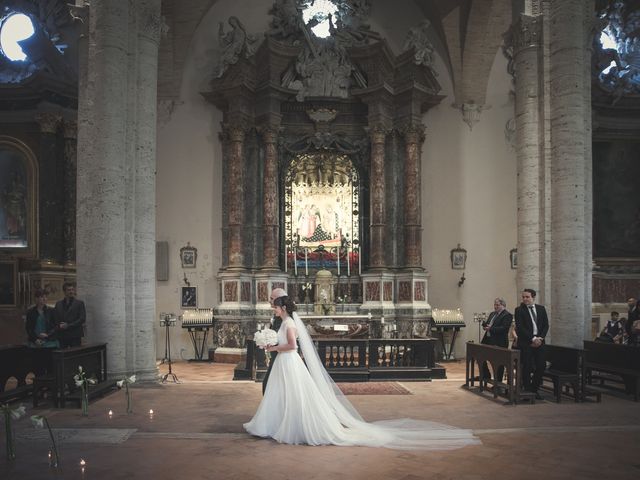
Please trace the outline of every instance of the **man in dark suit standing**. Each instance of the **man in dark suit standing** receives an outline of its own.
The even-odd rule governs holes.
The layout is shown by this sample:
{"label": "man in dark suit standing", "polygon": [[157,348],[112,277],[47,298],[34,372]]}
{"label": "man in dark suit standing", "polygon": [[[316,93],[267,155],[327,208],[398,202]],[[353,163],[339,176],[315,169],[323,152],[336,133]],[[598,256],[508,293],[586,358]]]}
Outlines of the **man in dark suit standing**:
{"label": "man in dark suit standing", "polygon": [[[268,367],[262,383],[262,391],[263,395],[264,395],[271,370],[276,357],[277,357],[277,352],[273,351],[269,353],[271,354],[269,365]],[[273,307],[274,300],[277,298],[288,296],[285,290],[281,288],[276,288],[272,290],[270,297],[270,303]],[[278,331],[281,325],[282,321],[281,317],[273,316],[270,322],[270,328],[273,330]]]}
{"label": "man in dark suit standing", "polygon": [[[508,334],[514,316],[506,310],[506,301],[501,298],[494,299],[494,311],[489,316],[487,321],[483,322],[482,326],[485,332],[481,342],[483,344],[503,347],[508,348]],[[500,366],[497,371],[495,380],[501,383],[504,373],[504,367]],[[485,362],[483,366],[484,378],[491,378],[489,369]]]}
{"label": "man in dark suit standing", "polygon": [[542,375],[546,366],[544,345],[549,326],[548,316],[545,307],[535,303],[536,291],[532,289],[524,289],[522,293],[522,304],[515,311],[515,318],[517,339],[517,346],[521,353],[521,359],[523,382],[525,390],[535,393],[535,398],[540,400],[544,398],[537,391],[542,383]]}
{"label": "man in dark suit standing", "polygon": [[75,284],[70,282],[63,283],[64,298],[56,303],[55,308],[55,312],[58,332],[61,348],[81,346],[81,339],[84,335],[84,324],[86,320],[86,314],[84,302],[75,298],[76,293],[75,288]]}

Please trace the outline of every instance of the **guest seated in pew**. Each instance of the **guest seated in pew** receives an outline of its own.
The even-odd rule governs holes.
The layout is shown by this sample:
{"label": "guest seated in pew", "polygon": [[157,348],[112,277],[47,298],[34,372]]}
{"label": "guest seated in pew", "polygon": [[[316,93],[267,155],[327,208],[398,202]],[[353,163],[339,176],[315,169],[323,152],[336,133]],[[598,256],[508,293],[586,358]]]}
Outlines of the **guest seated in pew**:
{"label": "guest seated in pew", "polygon": [[624,333],[624,327],[622,323],[619,319],[619,314],[620,313],[613,311],[609,320],[595,341],[609,343],[621,343]]}
{"label": "guest seated in pew", "polygon": [[56,348],[60,347],[59,341],[56,337],[56,324],[54,310],[46,305],[46,291],[42,289],[38,289],[35,293],[35,305],[28,310],[26,314],[26,330],[28,337],[28,347]]}
{"label": "guest seated in pew", "polygon": [[[508,335],[513,319],[513,315],[506,310],[506,300],[497,297],[494,301],[494,312],[492,312],[482,326],[485,332],[481,342],[482,344],[498,346],[508,348],[509,344]],[[504,367],[498,367],[495,380],[501,383],[504,373]],[[484,377],[487,379],[492,378],[489,369],[485,361],[483,367]]]}
{"label": "guest seated in pew", "polygon": [[630,297],[627,302],[629,308],[627,321],[625,325],[625,329],[627,340],[627,345],[637,346],[639,337],[638,333],[634,332],[634,323],[640,319],[640,302],[634,297]]}

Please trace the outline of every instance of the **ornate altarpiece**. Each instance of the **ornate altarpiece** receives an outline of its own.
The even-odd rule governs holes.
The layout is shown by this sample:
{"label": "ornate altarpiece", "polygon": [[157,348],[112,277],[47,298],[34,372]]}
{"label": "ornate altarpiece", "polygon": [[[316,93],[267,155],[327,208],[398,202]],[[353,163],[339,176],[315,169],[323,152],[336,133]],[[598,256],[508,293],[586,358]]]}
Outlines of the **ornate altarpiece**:
{"label": "ornate altarpiece", "polygon": [[[424,139],[423,114],[443,98],[431,67],[417,61],[415,44],[399,55],[393,53],[384,39],[366,26],[366,13],[347,1],[339,1],[339,15],[328,39],[315,38],[297,10],[289,16],[286,9],[296,2],[275,2],[271,28],[260,45],[235,16],[228,20],[233,29],[221,37],[222,55],[217,73],[204,97],[223,112],[221,139],[223,151],[223,266],[218,276],[221,302],[215,310],[217,343],[222,347],[241,348],[258,323],[270,318],[269,291],[282,286],[299,302],[302,312],[328,303],[333,313],[339,301],[344,312],[372,314],[396,322],[399,337],[406,338],[425,329],[430,310],[427,293],[427,277],[421,258],[420,150]],[[331,271],[331,291],[327,298],[316,298],[316,275],[320,271]]]}

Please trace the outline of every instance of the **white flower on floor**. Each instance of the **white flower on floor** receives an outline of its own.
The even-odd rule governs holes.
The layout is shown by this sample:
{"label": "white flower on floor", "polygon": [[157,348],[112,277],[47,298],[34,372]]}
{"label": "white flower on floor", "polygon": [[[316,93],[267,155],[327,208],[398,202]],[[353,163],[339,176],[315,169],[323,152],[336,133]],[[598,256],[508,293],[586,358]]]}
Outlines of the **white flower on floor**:
{"label": "white flower on floor", "polygon": [[46,427],[48,431],[52,445],[51,444],[50,461],[50,466],[55,467],[59,467],[59,457],[54,435],[51,428],[49,423],[46,417],[41,415],[32,415],[31,418],[32,423],[35,428],[42,428]]}
{"label": "white flower on floor", "polygon": [[273,330],[269,328],[259,331],[254,334],[254,341],[258,347],[265,348],[266,346],[275,345],[278,343],[277,337],[277,333]]}
{"label": "white flower on floor", "polygon": [[124,378],[116,382],[118,387],[120,390],[124,386],[127,399],[127,408],[126,410],[128,414],[132,413],[131,392],[128,385],[135,383],[136,379],[136,375],[135,374],[128,377],[124,377]]}

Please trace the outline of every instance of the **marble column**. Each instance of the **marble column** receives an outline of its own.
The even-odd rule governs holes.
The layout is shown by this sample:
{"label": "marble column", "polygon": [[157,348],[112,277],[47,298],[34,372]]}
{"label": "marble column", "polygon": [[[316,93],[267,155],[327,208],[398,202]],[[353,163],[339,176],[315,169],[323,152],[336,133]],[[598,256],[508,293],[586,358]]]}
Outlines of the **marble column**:
{"label": "marble column", "polygon": [[228,167],[228,174],[227,181],[228,189],[225,201],[228,207],[228,267],[244,269],[243,260],[244,262],[242,235],[244,220],[244,149],[245,131],[240,125],[224,125],[224,137],[227,144],[225,150],[227,157],[225,161]]}
{"label": "marble column", "polygon": [[549,7],[550,43],[550,73],[551,173],[551,227],[553,235],[551,245],[552,332],[554,344],[581,347],[587,328],[585,323],[591,323],[591,307],[586,305],[586,300],[591,298],[591,268],[586,258],[590,253],[592,234],[586,219],[591,217],[590,182],[587,176],[590,172],[590,149],[586,144],[591,142],[590,128],[585,128],[585,121],[589,126],[591,117],[590,87],[590,77],[585,72],[590,61],[588,49],[591,25],[587,20],[594,15],[593,3],[582,0],[550,0]]}
{"label": "marble column", "polygon": [[370,233],[371,237],[370,242],[370,268],[377,269],[386,267],[385,254],[385,225],[386,221],[385,200],[386,191],[385,172],[385,150],[386,130],[380,126],[374,126],[370,132],[371,144],[371,171],[370,194],[371,209],[370,212],[371,220]]}
{"label": "marble column", "polygon": [[278,211],[279,207],[278,196],[277,155],[277,146],[278,132],[277,127],[272,126],[261,129],[261,133],[265,150],[263,180],[263,257],[262,267],[268,269],[278,269],[278,228],[279,220]]}
{"label": "marble column", "polygon": [[541,291],[544,263],[544,213],[545,176],[544,167],[543,118],[543,92],[540,77],[543,70],[541,60],[542,24],[542,16],[535,17],[522,15],[512,27],[512,40],[515,82],[515,103],[517,176],[518,236],[518,259],[517,282],[518,293],[526,287]]}
{"label": "marble column", "polygon": [[420,159],[421,145],[424,140],[424,127],[420,124],[412,124],[404,130],[405,146],[404,199],[404,224],[405,264],[406,268],[422,268],[421,216],[420,191],[421,187],[420,174]]}
{"label": "marble column", "polygon": [[62,181],[58,177],[60,164],[57,153],[57,135],[62,119],[61,114],[50,112],[39,112],[35,118],[40,128],[40,148],[38,157],[39,165],[39,217],[38,221],[39,233],[39,249],[41,261],[45,264],[60,264],[63,254],[63,220],[60,216],[60,209],[62,205],[63,191]]}
{"label": "marble column", "polygon": [[131,249],[134,260],[133,284],[131,291],[126,293],[132,301],[133,321],[130,330],[135,342],[131,356],[134,370],[144,377],[153,378],[157,371],[155,363],[156,353],[155,342],[149,340],[155,337],[154,329],[156,321],[155,243],[156,239],[156,190],[155,186],[158,62],[161,19],[161,0],[139,0],[135,2],[137,26],[137,41],[136,116],[134,148],[133,202],[130,207],[133,211],[131,228],[133,232]]}
{"label": "marble column", "polygon": [[109,374],[116,377],[135,372],[140,380],[156,379],[154,331],[155,313],[155,149],[157,50],[160,19],[160,0],[146,0],[134,3],[127,0],[97,0],[91,3],[88,55],[81,59],[81,72],[86,71],[87,77],[79,96],[78,127],[77,234],[77,264],[79,296],[85,300],[87,308],[87,341],[108,343]]}
{"label": "marble column", "polygon": [[76,255],[76,186],[77,164],[77,122],[74,120],[65,120],[63,124],[64,140],[64,203],[62,208],[64,221],[63,222],[63,242],[64,246],[63,259],[65,265],[75,265]]}

